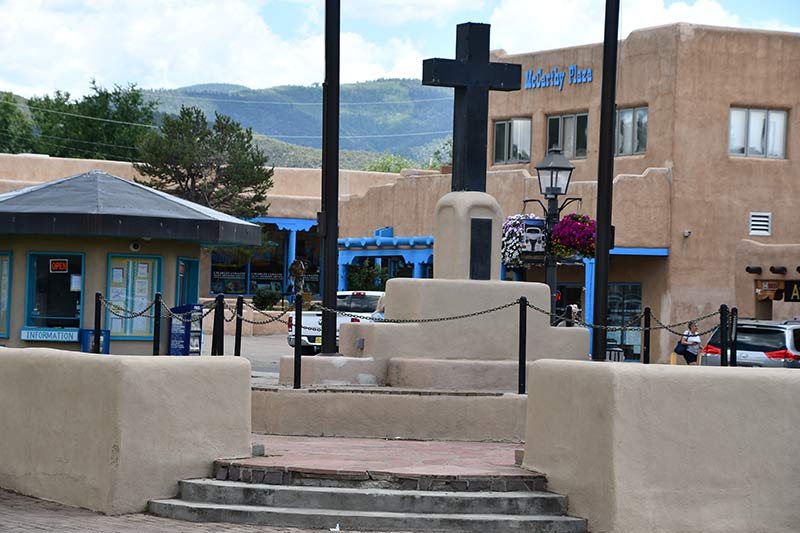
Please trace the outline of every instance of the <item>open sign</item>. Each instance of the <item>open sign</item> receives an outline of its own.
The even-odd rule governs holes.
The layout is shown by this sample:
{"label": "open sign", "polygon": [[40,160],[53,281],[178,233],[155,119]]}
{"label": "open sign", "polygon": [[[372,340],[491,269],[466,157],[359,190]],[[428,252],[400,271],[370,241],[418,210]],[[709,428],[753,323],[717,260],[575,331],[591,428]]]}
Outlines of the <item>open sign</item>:
{"label": "open sign", "polygon": [[50,273],[68,273],[68,259],[50,259],[49,264],[49,269]]}

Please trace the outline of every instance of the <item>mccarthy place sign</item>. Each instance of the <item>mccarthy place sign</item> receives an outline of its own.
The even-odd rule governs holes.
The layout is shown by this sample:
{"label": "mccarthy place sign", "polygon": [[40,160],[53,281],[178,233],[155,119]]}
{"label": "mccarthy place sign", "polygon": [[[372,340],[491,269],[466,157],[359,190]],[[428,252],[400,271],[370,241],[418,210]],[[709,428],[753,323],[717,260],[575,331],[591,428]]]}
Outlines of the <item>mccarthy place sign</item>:
{"label": "mccarthy place sign", "polygon": [[592,68],[579,68],[578,65],[570,65],[567,70],[563,71],[556,67],[546,73],[541,69],[535,70],[528,70],[525,72],[524,85],[524,89],[535,89],[549,87],[557,87],[561,92],[566,79],[567,85],[577,84],[592,83]]}

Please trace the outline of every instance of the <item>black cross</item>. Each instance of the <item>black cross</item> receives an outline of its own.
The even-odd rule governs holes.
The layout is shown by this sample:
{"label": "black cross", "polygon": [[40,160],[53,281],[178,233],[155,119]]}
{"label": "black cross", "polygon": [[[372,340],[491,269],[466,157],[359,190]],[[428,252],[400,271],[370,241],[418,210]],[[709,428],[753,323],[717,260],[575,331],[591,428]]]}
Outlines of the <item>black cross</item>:
{"label": "black cross", "polygon": [[455,87],[453,134],[453,162],[452,191],[486,191],[488,102],[489,90],[513,91],[521,88],[521,64],[489,63],[489,38],[490,24],[465,23],[457,26],[456,60],[438,58],[423,60],[422,85]]}

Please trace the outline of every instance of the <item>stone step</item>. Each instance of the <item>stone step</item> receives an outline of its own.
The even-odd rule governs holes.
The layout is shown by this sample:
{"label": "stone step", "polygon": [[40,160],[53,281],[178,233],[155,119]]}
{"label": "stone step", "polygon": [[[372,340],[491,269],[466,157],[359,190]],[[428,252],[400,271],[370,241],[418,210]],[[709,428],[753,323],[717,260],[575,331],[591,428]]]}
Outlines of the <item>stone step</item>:
{"label": "stone step", "polygon": [[587,529],[586,520],[564,516],[538,515],[403,513],[376,511],[358,511],[326,509],[274,507],[193,502],[174,499],[150,501],[149,511],[158,516],[194,522],[230,522],[242,524],[319,529],[330,529],[338,526],[341,530],[408,531],[506,532],[511,531],[534,531],[538,533],[585,533]]}
{"label": "stone step", "polygon": [[542,474],[534,472],[518,475],[463,475],[409,474],[363,470],[350,471],[259,465],[260,458],[234,460],[216,460],[214,466],[214,477],[220,481],[236,481],[272,485],[284,485],[365,489],[371,488],[405,490],[442,491],[453,492],[471,492],[488,491],[499,492],[542,491],[546,490],[546,477]]}
{"label": "stone step", "polygon": [[180,481],[180,496],[183,501],[268,507],[293,508],[335,509],[353,511],[377,511],[400,513],[492,514],[529,515],[563,515],[566,511],[566,497],[548,492],[454,492],[378,489],[360,489],[329,487],[309,487],[255,484],[205,479]]}

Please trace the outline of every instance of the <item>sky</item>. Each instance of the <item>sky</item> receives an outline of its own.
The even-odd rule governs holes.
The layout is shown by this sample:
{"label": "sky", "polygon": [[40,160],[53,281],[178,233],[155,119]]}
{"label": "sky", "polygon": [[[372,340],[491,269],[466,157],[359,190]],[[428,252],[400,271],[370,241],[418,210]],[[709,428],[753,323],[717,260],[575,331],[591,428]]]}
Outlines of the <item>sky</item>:
{"label": "sky", "polygon": [[[74,97],[88,93],[91,79],[108,88],[133,83],[145,89],[174,88],[201,83],[234,83],[255,89],[284,85],[308,85],[324,81],[324,0],[0,0],[0,58],[0,91],[9,91],[27,97],[67,90]],[[349,83],[385,78],[420,78],[423,59],[433,57],[453,58],[455,47],[455,25],[464,22],[491,23],[491,47],[515,54],[603,41],[605,0],[341,0],[341,83]],[[625,38],[633,29],[680,22],[800,32],[800,0],[620,0],[620,37]]]}

